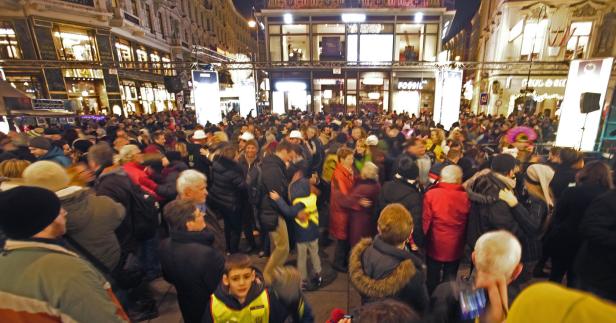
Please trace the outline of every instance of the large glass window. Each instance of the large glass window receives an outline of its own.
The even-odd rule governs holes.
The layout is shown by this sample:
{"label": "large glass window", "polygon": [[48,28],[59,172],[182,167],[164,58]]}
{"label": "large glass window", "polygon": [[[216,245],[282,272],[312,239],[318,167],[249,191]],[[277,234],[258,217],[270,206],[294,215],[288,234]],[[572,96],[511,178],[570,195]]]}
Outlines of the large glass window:
{"label": "large glass window", "polygon": [[586,54],[588,51],[588,45],[592,28],[592,22],[573,22],[570,28],[570,32],[571,36],[567,44],[567,47],[565,53],[565,60],[577,59],[585,58]]}
{"label": "large glass window", "polygon": [[435,61],[436,56],[438,29],[438,25],[434,24],[398,24],[396,27],[397,36],[396,37],[396,51],[395,59],[402,62],[407,61]]}
{"label": "large glass window", "polygon": [[91,61],[98,60],[94,39],[89,31],[59,26],[54,27],[54,41],[59,57],[64,60]]}
{"label": "large glass window", "polygon": [[148,66],[147,61],[148,63],[148,54],[145,48],[144,47],[140,47],[134,52],[136,53],[136,57],[138,62],[142,62],[143,63],[138,65],[142,68],[142,71],[146,71],[147,73]]}
{"label": "large glass window", "polygon": [[[285,25],[281,26],[275,25],[269,27],[271,36],[269,40],[270,52],[271,61],[287,61],[294,62],[310,60],[310,47],[308,35],[308,25],[302,24],[298,24],[296,25]],[[276,33],[281,33],[280,35],[276,35]]]}
{"label": "large glass window", "polygon": [[542,21],[526,22],[525,26],[524,31],[521,50],[520,57],[521,60],[530,60],[532,52],[532,59],[538,59],[543,49],[544,45],[545,37],[547,30],[547,19],[540,20]]}
{"label": "large glass window", "polygon": [[152,63],[153,72],[157,74],[160,74],[161,72],[161,66],[160,64],[161,60],[160,55],[156,52],[154,52],[150,54],[150,61],[154,63]]}
{"label": "large glass window", "polygon": [[369,63],[382,62],[390,62],[392,59],[392,52],[394,43],[393,30],[393,25],[389,24],[362,24],[360,28],[359,58],[361,62]]}
{"label": "large glass window", "polygon": [[0,22],[0,58],[7,59],[17,59],[22,58],[21,52],[16,39],[16,35],[12,25],[6,22]]}
{"label": "large glass window", "polygon": [[[120,39],[119,38],[115,44],[119,62],[130,62],[134,61],[134,58],[132,50],[130,43],[126,40]],[[132,64],[128,64],[125,66],[129,67],[132,67]]]}
{"label": "large glass window", "polygon": [[318,24],[313,26],[313,60],[318,61],[328,61],[345,60],[345,27],[341,24]]}

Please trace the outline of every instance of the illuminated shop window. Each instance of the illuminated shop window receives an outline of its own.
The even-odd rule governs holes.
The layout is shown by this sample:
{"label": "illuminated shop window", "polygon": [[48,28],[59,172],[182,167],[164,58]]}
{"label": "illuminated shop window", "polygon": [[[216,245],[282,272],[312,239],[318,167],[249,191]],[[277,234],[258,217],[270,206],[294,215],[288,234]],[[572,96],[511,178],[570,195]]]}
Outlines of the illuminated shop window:
{"label": "illuminated shop window", "polygon": [[14,30],[11,24],[6,22],[0,22],[0,58],[9,59],[18,59],[22,58],[21,52],[16,39],[16,35]]}
{"label": "illuminated shop window", "polygon": [[55,26],[53,34],[57,52],[60,58],[64,60],[89,61],[96,61],[98,58],[95,43],[90,31],[60,26]]}

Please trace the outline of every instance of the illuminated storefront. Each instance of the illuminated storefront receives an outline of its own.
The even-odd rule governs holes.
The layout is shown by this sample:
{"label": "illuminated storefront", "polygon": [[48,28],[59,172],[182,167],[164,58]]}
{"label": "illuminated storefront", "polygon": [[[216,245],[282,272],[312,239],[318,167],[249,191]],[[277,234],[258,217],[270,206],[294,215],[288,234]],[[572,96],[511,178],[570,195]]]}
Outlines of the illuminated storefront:
{"label": "illuminated storefront", "polygon": [[[289,10],[263,10],[261,14],[266,24],[267,56],[273,67],[269,71],[271,85],[271,103],[273,112],[282,112],[295,109],[319,112],[345,112],[362,111],[366,112],[395,111],[416,113],[423,109],[432,110],[434,103],[434,69],[421,67],[436,61],[436,55],[440,50],[440,21],[445,12],[445,8],[398,8],[394,10],[365,9],[362,13],[347,13],[345,9],[337,9]],[[418,82],[421,88],[413,89],[412,82]]]}

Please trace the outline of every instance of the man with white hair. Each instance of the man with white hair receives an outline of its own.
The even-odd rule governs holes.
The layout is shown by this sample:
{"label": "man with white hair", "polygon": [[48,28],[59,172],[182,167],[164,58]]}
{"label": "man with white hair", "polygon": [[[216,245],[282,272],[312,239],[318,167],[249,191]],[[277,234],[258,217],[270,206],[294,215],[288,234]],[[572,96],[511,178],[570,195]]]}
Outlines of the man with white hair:
{"label": "man with white hair", "polygon": [[207,186],[207,179],[205,175],[198,171],[190,169],[180,173],[176,183],[177,193],[178,191],[177,199],[194,203],[201,213],[204,214],[204,218],[207,225],[206,230],[211,230],[215,238],[214,247],[220,251],[224,252],[226,250],[224,237],[222,228],[216,218],[206,206],[206,199],[208,195]]}
{"label": "man with white hair", "polygon": [[521,274],[523,266],[520,262],[522,251],[520,243],[514,235],[504,230],[486,232],[477,241],[472,256],[472,261],[475,267],[475,271],[469,281],[461,280],[443,283],[437,287],[432,296],[432,320],[440,322],[474,321],[478,319],[482,322],[503,322],[506,318],[509,307],[518,292],[513,290],[510,284]]}
{"label": "man with white hair", "polygon": [[443,168],[441,172],[441,180],[430,189],[425,195],[423,205],[423,231],[425,235],[427,272],[427,284],[431,293],[437,285],[445,281],[455,280],[465,244],[466,227],[470,208],[470,203],[466,192],[461,184],[463,172],[461,168],[455,165],[450,165]]}

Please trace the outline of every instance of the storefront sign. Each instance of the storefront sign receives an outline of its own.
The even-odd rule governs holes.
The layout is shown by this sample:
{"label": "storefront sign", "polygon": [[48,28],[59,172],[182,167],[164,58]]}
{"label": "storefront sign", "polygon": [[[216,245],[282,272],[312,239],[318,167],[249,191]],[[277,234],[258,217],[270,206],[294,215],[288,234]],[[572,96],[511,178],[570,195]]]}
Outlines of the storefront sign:
{"label": "storefront sign", "polygon": [[63,100],[45,99],[33,99],[32,102],[32,108],[35,110],[64,110],[65,108],[65,101]]}
{"label": "storefront sign", "polygon": [[194,70],[192,73],[192,77],[193,93],[195,109],[198,122],[203,125],[209,122],[215,124],[219,123],[222,119],[221,112],[220,93],[218,73],[214,71],[204,71]]}
{"label": "storefront sign", "polygon": [[529,79],[523,79],[522,82],[522,88],[526,88],[527,86],[531,88],[550,88],[554,87],[558,88],[562,88],[566,87],[567,79],[532,79],[532,77],[529,81]]}
{"label": "storefront sign", "polygon": [[[579,149],[583,151],[593,151],[599,130],[605,97],[614,58],[608,58],[604,59],[580,60],[571,61],[563,103],[561,104],[560,119],[555,145],[562,147],[571,147]],[[581,112],[580,101],[582,94],[587,92],[594,93],[599,93],[601,96],[599,105],[601,109],[586,114]]]}
{"label": "storefront sign", "polygon": [[398,81],[397,88],[399,90],[404,90],[413,91],[422,90],[427,83],[428,83],[427,80],[417,80],[405,79],[401,79]]}

